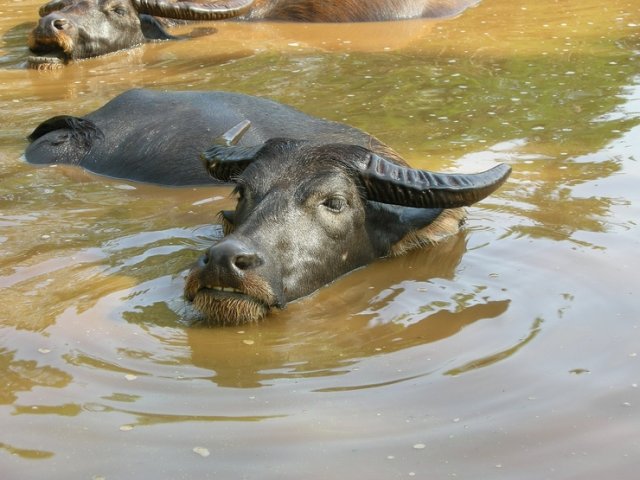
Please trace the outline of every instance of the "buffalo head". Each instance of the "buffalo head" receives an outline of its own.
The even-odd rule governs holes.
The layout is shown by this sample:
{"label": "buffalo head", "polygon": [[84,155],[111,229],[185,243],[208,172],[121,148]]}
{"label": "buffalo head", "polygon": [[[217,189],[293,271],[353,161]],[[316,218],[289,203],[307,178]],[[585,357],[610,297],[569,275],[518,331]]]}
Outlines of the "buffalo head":
{"label": "buffalo head", "polygon": [[509,175],[511,167],[501,164],[487,171],[474,174],[444,174],[414,169],[361,146],[346,144],[314,144],[310,141],[275,138],[254,147],[233,146],[233,137],[202,154],[209,172],[216,179],[234,182],[238,201],[235,212],[222,212],[226,236],[203,255],[189,273],[185,287],[185,296],[210,324],[237,324],[259,320],[273,308],[282,308],[290,301],[305,296],[342,275],[377,258],[402,253],[410,249],[429,244],[457,231],[464,217],[463,207],[477,202],[497,189]]}
{"label": "buffalo head", "polygon": [[190,2],[173,3],[166,0],[53,0],[39,8],[40,19],[35,29],[30,33],[28,43],[30,50],[36,55],[29,58],[30,67],[39,68],[52,68],[68,61],[92,57],[139,45],[148,40],[160,40],[173,38],[156,17],[168,19],[191,20],[217,20],[236,16],[241,14],[251,6],[253,0],[232,0],[219,4],[198,4]]}

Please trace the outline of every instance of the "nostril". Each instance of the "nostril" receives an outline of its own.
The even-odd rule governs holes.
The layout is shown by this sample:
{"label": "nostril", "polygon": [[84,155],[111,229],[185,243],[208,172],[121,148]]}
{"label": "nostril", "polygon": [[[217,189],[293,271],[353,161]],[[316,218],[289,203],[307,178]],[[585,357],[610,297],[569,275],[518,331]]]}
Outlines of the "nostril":
{"label": "nostril", "polygon": [[261,266],[264,262],[263,257],[257,252],[238,239],[234,238],[226,238],[221,241],[210,248],[206,254],[207,260],[206,267],[236,277],[241,277],[247,271]]}
{"label": "nostril", "polygon": [[257,267],[260,263],[260,259],[258,255],[252,254],[240,254],[242,255],[237,255],[232,259],[233,265],[237,268],[242,271]]}
{"label": "nostril", "polygon": [[69,22],[65,19],[55,19],[52,23],[53,28],[57,30],[63,30],[67,27],[68,23]]}
{"label": "nostril", "polygon": [[206,265],[209,263],[210,259],[209,253],[207,252],[204,253],[204,254],[199,257],[198,262],[202,265]]}

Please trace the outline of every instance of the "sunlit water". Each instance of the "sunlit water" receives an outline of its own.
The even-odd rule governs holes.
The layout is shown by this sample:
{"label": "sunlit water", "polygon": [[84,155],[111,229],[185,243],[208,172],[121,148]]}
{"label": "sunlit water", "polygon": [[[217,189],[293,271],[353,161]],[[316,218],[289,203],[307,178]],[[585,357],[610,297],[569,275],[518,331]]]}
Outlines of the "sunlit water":
{"label": "sunlit water", "polygon": [[[309,479],[350,478],[633,479],[640,464],[640,263],[638,259],[640,208],[640,6],[636,0],[523,0],[487,0],[455,19],[370,25],[206,24],[218,32],[183,41],[152,44],[44,73],[25,69],[25,37],[35,21],[39,1],[9,1],[0,6],[0,249],[0,426],[0,475],[3,479],[78,478],[194,478]],[[105,179],[68,168],[36,168],[23,162],[25,138],[40,121],[57,114],[80,114],[91,111],[125,89],[143,86],[160,89],[231,90],[270,97],[319,116],[344,121],[375,134],[423,169],[475,171],[504,160],[514,167],[510,181],[496,194],[470,209],[466,230],[438,247],[374,264],[349,275],[252,327],[207,329],[188,328],[181,292],[187,266],[219,232],[214,213],[233,206],[229,188],[167,189]]]}

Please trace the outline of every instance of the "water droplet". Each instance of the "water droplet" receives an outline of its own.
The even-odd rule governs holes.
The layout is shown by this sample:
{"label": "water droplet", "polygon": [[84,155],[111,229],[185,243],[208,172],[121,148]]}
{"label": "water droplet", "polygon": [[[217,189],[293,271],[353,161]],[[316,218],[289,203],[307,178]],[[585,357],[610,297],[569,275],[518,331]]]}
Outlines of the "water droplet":
{"label": "water droplet", "polygon": [[207,457],[210,456],[210,452],[207,448],[203,447],[194,447],[193,450],[195,453],[203,457]]}

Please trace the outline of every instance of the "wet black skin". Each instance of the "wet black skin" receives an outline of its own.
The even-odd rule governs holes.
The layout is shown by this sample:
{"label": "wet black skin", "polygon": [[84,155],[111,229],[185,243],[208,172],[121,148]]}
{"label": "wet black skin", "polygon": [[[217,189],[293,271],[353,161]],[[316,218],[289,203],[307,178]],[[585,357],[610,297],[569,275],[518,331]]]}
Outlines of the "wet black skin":
{"label": "wet black skin", "polygon": [[30,136],[31,144],[27,147],[25,155],[28,162],[36,164],[73,164],[102,175],[164,185],[202,185],[219,183],[208,174],[200,159],[200,154],[210,146],[216,138],[241,121],[251,120],[251,126],[238,145],[257,145],[277,136],[308,140],[318,143],[332,143],[343,141],[365,146],[373,141],[371,136],[353,127],[312,117],[290,107],[265,99],[240,94],[221,92],[161,92],[141,89],[128,91],[116,97],[98,110],[80,117],[63,115],[54,117],[41,123]]}

